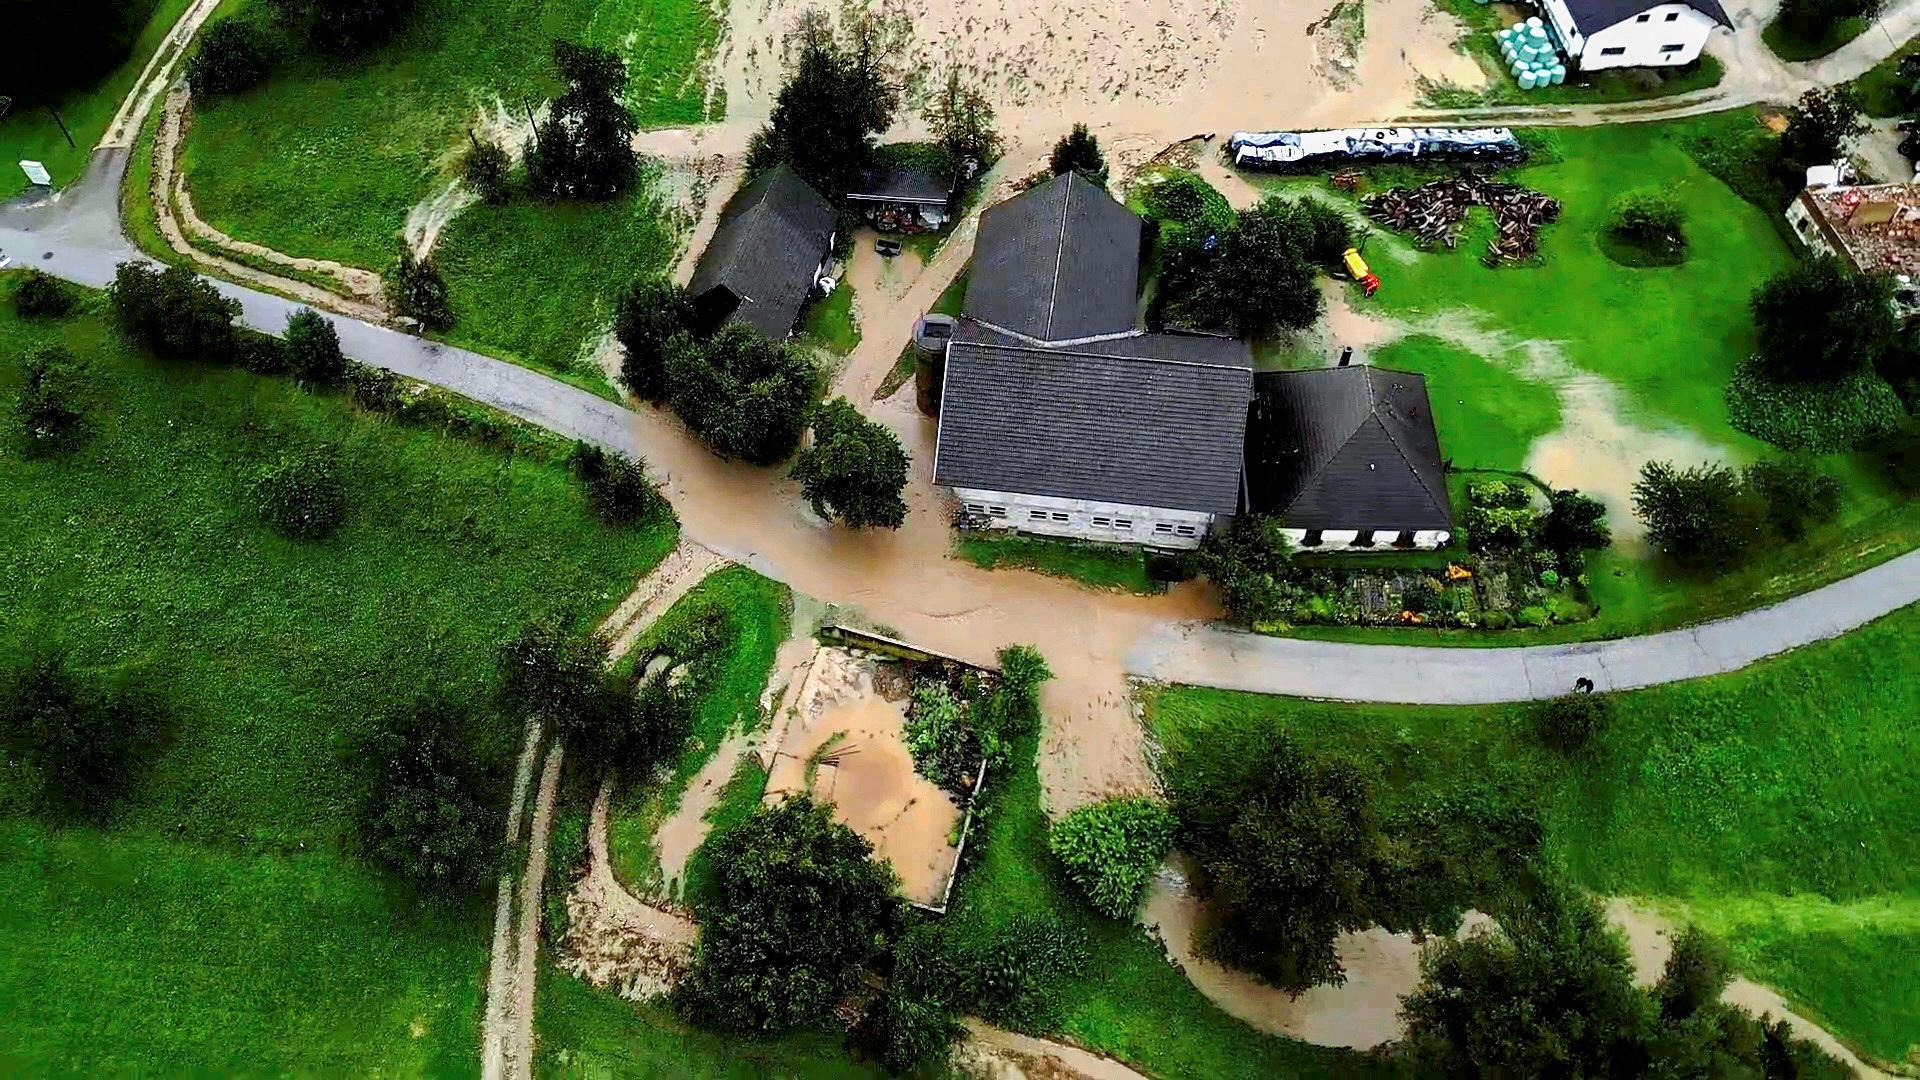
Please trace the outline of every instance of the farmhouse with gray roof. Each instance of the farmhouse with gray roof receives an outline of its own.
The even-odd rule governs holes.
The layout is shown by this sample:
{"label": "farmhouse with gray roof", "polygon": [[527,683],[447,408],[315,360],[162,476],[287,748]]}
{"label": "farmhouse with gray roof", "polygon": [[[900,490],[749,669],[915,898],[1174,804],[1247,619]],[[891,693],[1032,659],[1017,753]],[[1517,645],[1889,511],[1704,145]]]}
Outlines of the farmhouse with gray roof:
{"label": "farmhouse with gray roof", "polygon": [[689,288],[697,315],[709,330],[728,322],[740,322],[777,341],[790,335],[806,301],[828,266],[834,239],[836,214],[829,202],[783,164],[759,177],[732,198],[714,235],[697,264]]}
{"label": "farmhouse with gray roof", "polygon": [[963,312],[967,317],[1002,333],[1036,344],[1075,344],[1140,333],[1135,324],[1143,227],[1141,219],[1078,173],[1058,176],[987,210],[981,215]]}
{"label": "farmhouse with gray roof", "polygon": [[1262,373],[1256,376],[1246,455],[1248,504],[1254,513],[1274,515],[1298,548],[1325,549],[1442,546],[1449,540],[1453,521],[1443,461],[1423,376],[1365,365]]}
{"label": "farmhouse with gray roof", "polygon": [[1063,537],[1189,549],[1245,511],[1278,512],[1295,537],[1340,546],[1444,543],[1452,527],[1442,466],[1422,380],[1363,367],[1256,376],[1247,343],[1218,336],[1145,332],[1135,323],[1142,222],[1099,187],[1072,173],[1040,185],[983,213],[961,317],[943,346],[921,347],[939,388],[934,481],[954,493],[971,519],[989,527]]}

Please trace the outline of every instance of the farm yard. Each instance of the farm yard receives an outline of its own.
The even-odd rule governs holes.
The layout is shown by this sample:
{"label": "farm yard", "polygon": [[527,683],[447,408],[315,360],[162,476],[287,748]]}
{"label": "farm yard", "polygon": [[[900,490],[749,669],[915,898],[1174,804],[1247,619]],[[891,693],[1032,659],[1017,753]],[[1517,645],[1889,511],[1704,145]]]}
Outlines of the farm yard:
{"label": "farm yard", "polygon": [[[1906,554],[1920,539],[1911,463],[1920,457],[1908,417],[1872,450],[1815,458],[1837,500],[1803,537],[1762,518],[1742,489],[1759,538],[1730,570],[1687,570],[1653,546],[1628,506],[1644,463],[1725,462],[1736,467],[1780,456],[1738,428],[1727,385],[1761,346],[1749,298],[1763,281],[1803,263],[1771,205],[1781,180],[1739,155],[1779,133],[1774,110],[1520,131],[1532,159],[1465,181],[1453,169],[1382,167],[1356,178],[1240,172],[1217,155],[1236,123],[1372,123],[1441,101],[1562,104],[1658,97],[1714,85],[1718,63],[1532,95],[1514,90],[1477,35],[1512,13],[1455,0],[841,6],[838,46],[787,36],[807,0],[711,7],[696,0],[424,1],[359,54],[328,54],[279,0],[223,0],[217,16],[267,35],[271,63],[258,85],[228,93],[171,93],[149,115],[122,192],[121,218],[143,249],[180,243],[155,234],[205,219],[194,246],[331,289],[288,255],[387,276],[366,300],[387,330],[306,313],[283,338],[210,332],[190,303],[219,295],[182,274],[122,268],[103,298],[35,273],[0,274],[0,1013],[26,1021],[0,1056],[32,1070],[612,1076],[1334,1077],[1473,1072],[1429,1023],[1507,993],[1489,956],[1540,958],[1542,1001],[1608,989],[1624,969],[1604,926],[1626,930],[1624,959],[1649,989],[1669,952],[1706,967],[1723,946],[1736,979],[1725,997],[1903,1074],[1920,1064],[1920,789],[1900,771],[1918,748],[1920,608],[1861,596],[1876,573],[1775,612],[1692,634],[1702,658],[1663,667],[1640,642],[1482,654],[1377,643],[1483,647],[1632,636],[1746,611]],[[1362,362],[1420,373],[1445,464],[1430,443],[1398,450],[1417,482],[1445,489],[1461,526],[1450,543],[1397,532],[1395,552],[1294,551],[1313,537],[1271,539],[1294,590],[1280,619],[1243,618],[1229,536],[1191,553],[976,529],[934,474],[942,427],[905,385],[915,378],[907,325],[1005,285],[977,210],[1060,177],[1060,249],[1039,245],[1056,290],[1069,260],[1069,212],[1102,185],[1148,219],[1137,290],[1131,257],[1103,268],[1117,285],[1112,326],[1232,331],[1250,350],[1259,370],[1325,366],[1350,345]],[[714,295],[639,277],[687,279],[785,70],[878,97],[845,39],[857,15],[900,60],[902,104],[865,141],[980,162],[955,224],[900,237],[881,254],[870,216],[847,253],[845,181],[797,146],[835,145],[773,125],[753,142],[815,188],[800,285],[838,282],[785,327],[712,329]],[[1685,1026],[1699,984],[1612,995],[1608,1047],[1567,1049],[1536,1026],[1506,1041],[1663,1065],[1701,1051],[1731,1072],[1783,1052],[1820,1064],[1735,1012]],[[520,152],[544,118],[591,115],[624,156],[651,147],[612,197],[534,179],[565,152]],[[1241,318],[1198,254],[1291,227],[1276,308],[1313,318]],[[81,199],[0,211],[14,257],[45,235],[49,273],[120,247],[67,232]],[[951,130],[922,110],[952,68],[993,105],[1000,129],[985,152],[954,151]],[[109,758],[119,796],[70,810],[98,760],[69,735],[80,723],[148,725],[131,757]],[[1612,526],[1612,546],[1549,540],[1553,488],[1579,487]],[[130,66],[68,112],[84,130],[103,126],[120,90],[184,0],[154,3]],[[1525,702],[1572,661],[1604,685],[1727,672],[1649,689]],[[1248,348],[1190,364],[1268,385],[1366,379],[1368,407],[1398,409],[1366,376],[1244,373]],[[1623,239],[1621,206],[1663,192],[1685,218],[1646,246]],[[1381,674],[1364,696],[1384,701],[1514,701],[1416,707],[1326,701],[1333,669]],[[1743,668],[1704,640],[1754,629],[1770,651],[1858,627]],[[1379,293],[1346,279],[1357,225]],[[0,116],[0,151],[46,134]],[[1177,178],[1191,219],[1147,186]]]}
{"label": "farm yard", "polygon": [[[1455,468],[1527,474],[1558,487],[1575,487],[1606,502],[1616,543],[1587,559],[1594,619],[1526,634],[1545,640],[1638,633],[1731,613],[1795,593],[1907,550],[1920,538],[1920,509],[1890,478],[1883,453],[1826,454],[1819,466],[1842,485],[1842,509],[1798,544],[1768,546],[1719,576],[1683,572],[1652,556],[1631,513],[1630,488],[1647,460],[1751,462],[1771,448],[1732,427],[1723,388],[1756,343],[1746,299],[1761,282],[1795,261],[1778,221],[1735,193],[1702,163],[1715,149],[1763,131],[1753,112],[1739,110],[1690,120],[1541,132],[1532,162],[1502,175],[1559,200],[1565,211],[1541,231],[1538,258],[1490,269],[1481,262],[1493,225],[1485,210],[1470,210],[1453,249],[1417,250],[1404,235],[1373,222],[1365,251],[1384,285],[1370,300],[1348,285],[1331,295],[1328,328],[1272,350],[1287,367],[1330,363],[1330,350],[1349,343],[1370,362],[1427,376],[1441,445]],[[1606,231],[1611,204],[1623,192],[1648,189],[1672,191],[1687,213],[1688,254],[1678,266],[1626,266],[1611,255]],[[1345,200],[1320,180],[1240,174],[1262,190]],[[1462,637],[1452,632],[1371,630],[1413,640],[1497,643],[1511,638]],[[1360,194],[1426,179],[1395,166],[1369,179]],[[1327,626],[1306,632],[1345,638],[1356,631]]]}

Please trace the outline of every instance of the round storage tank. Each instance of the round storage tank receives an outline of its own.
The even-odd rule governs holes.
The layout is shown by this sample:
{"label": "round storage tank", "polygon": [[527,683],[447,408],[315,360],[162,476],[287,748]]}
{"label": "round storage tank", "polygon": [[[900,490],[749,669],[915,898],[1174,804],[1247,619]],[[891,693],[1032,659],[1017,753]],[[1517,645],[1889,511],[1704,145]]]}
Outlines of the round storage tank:
{"label": "round storage tank", "polygon": [[915,322],[913,343],[915,364],[914,372],[916,405],[925,416],[938,416],[947,347],[954,335],[955,319],[948,315],[928,314]]}

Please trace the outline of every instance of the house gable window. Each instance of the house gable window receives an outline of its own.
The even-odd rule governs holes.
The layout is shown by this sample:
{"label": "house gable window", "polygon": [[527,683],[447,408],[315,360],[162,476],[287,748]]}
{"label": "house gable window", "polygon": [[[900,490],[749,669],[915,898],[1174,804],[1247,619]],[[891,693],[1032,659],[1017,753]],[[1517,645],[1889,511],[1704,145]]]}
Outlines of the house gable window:
{"label": "house gable window", "polygon": [[1660,52],[1664,54],[1669,54],[1679,52],[1683,50],[1685,46],[1681,44],[1668,44],[1661,47]]}
{"label": "house gable window", "polygon": [[1625,47],[1611,47],[1602,49],[1602,56],[1615,56],[1624,55],[1626,50]]}
{"label": "house gable window", "polygon": [[1664,22],[1673,22],[1678,20],[1679,16],[1679,12],[1670,12],[1665,15]]}
{"label": "house gable window", "polygon": [[1645,23],[1649,21],[1651,16],[1650,13],[1642,13],[1636,17],[1636,23]]}

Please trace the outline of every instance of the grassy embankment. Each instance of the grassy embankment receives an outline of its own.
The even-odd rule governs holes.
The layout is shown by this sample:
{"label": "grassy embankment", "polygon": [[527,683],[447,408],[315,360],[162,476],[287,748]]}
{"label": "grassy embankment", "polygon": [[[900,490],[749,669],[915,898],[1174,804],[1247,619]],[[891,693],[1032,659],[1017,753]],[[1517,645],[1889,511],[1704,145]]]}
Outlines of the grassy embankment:
{"label": "grassy embankment", "polygon": [[1776,988],[1854,1048],[1885,1061],[1905,1061],[1920,1029],[1920,926],[1920,780],[1907,765],[1920,750],[1920,677],[1910,659],[1920,650],[1920,608],[1910,607],[1835,641],[1817,644],[1734,674],[1622,694],[1592,760],[1574,761],[1542,748],[1527,735],[1530,705],[1473,708],[1358,706],[1177,687],[1150,694],[1147,713],[1172,784],[1179,785],[1183,761],[1225,754],[1281,731],[1307,747],[1353,760],[1374,776],[1382,811],[1464,787],[1516,790],[1539,807],[1545,864],[1598,894],[1646,897],[1679,919],[1697,921],[1729,943],[1742,973]]}
{"label": "grassy embankment", "polygon": [[[702,74],[719,26],[710,8],[693,0],[514,0],[485,4],[424,0],[392,43],[349,61],[306,55],[287,59],[261,88],[227,99],[199,104],[182,161],[198,209],[211,224],[234,236],[293,254],[383,270],[394,260],[408,211],[450,179],[471,128],[498,105],[514,118],[558,92],[547,47],[560,37],[612,48],[629,61],[629,102],[644,127],[708,119]],[[585,354],[610,316],[619,289],[636,274],[667,271],[677,254],[682,224],[663,203],[658,177],[650,173],[632,193],[606,203],[548,201],[519,192],[507,206],[472,205],[452,220],[435,250],[458,321],[447,340],[576,378],[611,396],[612,390]]]}
{"label": "grassy embankment", "polygon": [[689,783],[732,732],[756,728],[763,720],[757,704],[771,674],[778,647],[787,638],[791,622],[791,593],[788,587],[738,565],[715,572],[683,597],[637,641],[629,657],[647,656],[657,644],[669,647],[691,621],[714,609],[729,613],[733,634],[714,664],[694,713],[694,728],[679,758],[664,778],[625,789],[610,810],[609,855],[619,879],[638,892],[657,891],[665,886],[652,842],[657,828],[676,810]]}
{"label": "grassy embankment", "polygon": [[59,125],[45,107],[15,107],[0,118],[0,199],[9,198],[25,190],[29,182],[17,163],[21,160],[38,160],[47,167],[57,188],[79,177],[94,147],[100,140],[122,101],[135,84],[142,69],[192,0],[139,0],[151,12],[127,59],[90,89],[72,94],[54,106],[72,137],[72,146],[62,134]]}
{"label": "grassy embankment", "polygon": [[[1474,211],[1456,249],[1421,252],[1376,226],[1367,253],[1384,286],[1371,301],[1350,292],[1352,305],[1407,325],[1408,335],[1372,352],[1373,362],[1426,374],[1443,451],[1458,466],[1525,471],[1537,441],[1567,426],[1595,428],[1602,450],[1617,454],[1629,479],[1648,452],[1634,428],[1677,438],[1697,460],[1718,457],[1737,464],[1772,452],[1766,445],[1731,428],[1722,389],[1733,369],[1756,345],[1746,299],[1759,284],[1795,259],[1770,215],[1731,190],[1702,164],[1708,142],[1723,145],[1760,130],[1752,112],[1740,111],[1668,123],[1557,130],[1541,162],[1512,171],[1512,179],[1562,200],[1564,214],[1543,232],[1538,263],[1489,269],[1478,261],[1493,226],[1484,211]],[[1880,456],[1829,454],[1820,463],[1844,485],[1840,513],[1798,545],[1760,550],[1732,572],[1709,578],[1678,571],[1639,546],[1617,546],[1589,560],[1598,618],[1578,625],[1489,635],[1457,631],[1315,629],[1325,636],[1491,645],[1643,633],[1739,612],[1824,584],[1908,550],[1920,536],[1920,507],[1888,483]],[[1677,195],[1687,215],[1688,257],[1680,266],[1633,268],[1610,259],[1603,246],[1612,200],[1625,189],[1657,187]],[[1317,180],[1255,178],[1283,193]],[[1418,182],[1419,175],[1393,169],[1372,185]]]}
{"label": "grassy embankment", "polygon": [[[235,370],[153,361],[122,344],[95,312],[54,324],[18,322],[7,306],[0,321],[0,400],[12,402],[26,347],[59,340],[92,365],[88,438],[68,456],[22,459],[13,433],[0,453],[0,518],[9,541],[0,557],[0,660],[10,665],[37,643],[59,643],[79,665],[143,664],[165,689],[179,729],[118,815],[99,827],[57,829],[20,811],[20,781],[0,778],[0,875],[10,901],[0,921],[0,1010],[11,1019],[6,1061],[28,1072],[169,1070],[394,1073],[461,1071],[471,1064],[486,966],[487,912],[423,906],[346,851],[363,777],[353,750],[384,714],[428,691],[491,701],[496,647],[535,614],[555,611],[586,625],[619,598],[674,542],[670,526],[632,533],[600,525],[544,438],[522,433],[516,454],[369,417],[341,400]],[[284,450],[332,443],[343,457],[351,507],[344,527],[324,543],[286,541],[258,522],[247,489],[250,477]],[[503,717],[480,752],[510,768],[519,725]]]}
{"label": "grassy embankment", "polygon": [[1656,99],[1710,88],[1719,84],[1725,73],[1719,60],[1703,53],[1693,64],[1667,69],[1641,68],[1584,73],[1570,72],[1567,83],[1528,91],[1520,88],[1503,60],[1495,33],[1534,13],[1511,5],[1480,4],[1472,0],[1441,0],[1441,6],[1463,23],[1467,30],[1458,44],[1485,72],[1486,85],[1476,89],[1444,84],[1426,84],[1422,102],[1437,108],[1464,108],[1512,104],[1611,104]]}
{"label": "grassy embankment", "polygon": [[1149,576],[1145,550],[1136,546],[1065,540],[983,530],[954,534],[954,554],[984,569],[1017,568],[1073,580],[1096,589],[1117,590],[1149,596],[1165,591],[1165,585]]}

